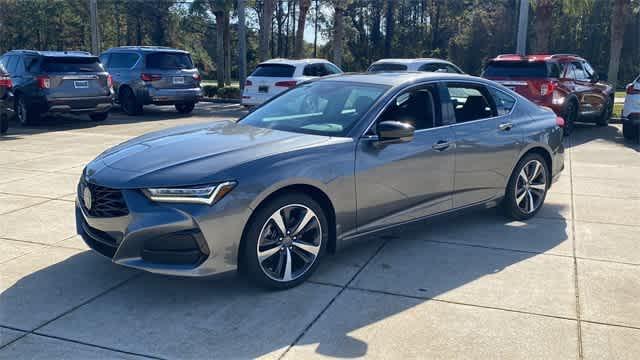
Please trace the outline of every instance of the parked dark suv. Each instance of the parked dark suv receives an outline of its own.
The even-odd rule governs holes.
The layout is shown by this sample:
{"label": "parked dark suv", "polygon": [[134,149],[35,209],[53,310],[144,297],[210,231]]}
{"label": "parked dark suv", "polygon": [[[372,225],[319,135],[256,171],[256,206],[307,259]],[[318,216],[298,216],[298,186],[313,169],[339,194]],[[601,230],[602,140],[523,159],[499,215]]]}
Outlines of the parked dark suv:
{"label": "parked dark suv", "polygon": [[129,115],[141,114],[143,110],[143,105],[151,104],[162,105],[174,105],[179,112],[186,114],[191,112],[203,94],[200,85],[200,74],[193,64],[190,54],[185,51],[164,47],[134,46],[110,48],[99,56],[102,62],[113,77],[116,94],[116,101],[120,103],[123,110]]}
{"label": "parked dark suv", "polygon": [[601,126],[607,126],[612,113],[614,101],[614,89],[609,85],[601,81],[589,63],[584,59],[576,55],[563,54],[549,55],[533,55],[523,56],[515,54],[500,55],[489,61],[483,72],[483,77],[496,81],[526,97],[539,105],[551,108],[557,114],[565,119],[565,135],[569,134],[572,130],[576,121],[594,122]]}
{"label": "parked dark suv", "polygon": [[2,64],[0,64],[0,135],[6,133],[8,129],[9,120],[13,116],[14,112],[14,103],[13,86],[12,81],[8,73]]}
{"label": "parked dark suv", "polygon": [[97,57],[85,52],[70,51],[58,52],[23,50],[15,50],[4,54],[0,59],[0,63],[4,66],[10,75],[13,91],[16,97],[15,106],[16,114],[21,124],[26,125],[38,122],[43,115],[57,113],[88,113],[93,121],[105,121],[112,106],[113,91],[109,74],[104,70]]}

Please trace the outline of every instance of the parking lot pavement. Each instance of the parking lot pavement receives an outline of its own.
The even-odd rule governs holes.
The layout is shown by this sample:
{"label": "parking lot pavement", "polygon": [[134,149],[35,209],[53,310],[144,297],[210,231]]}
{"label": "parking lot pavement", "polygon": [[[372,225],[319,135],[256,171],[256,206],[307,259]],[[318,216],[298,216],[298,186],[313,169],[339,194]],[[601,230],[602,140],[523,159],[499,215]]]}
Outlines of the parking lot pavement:
{"label": "parking lot pavement", "polygon": [[283,358],[344,357],[453,359],[457,358],[636,359],[640,346],[640,147],[623,143],[619,124],[603,128],[580,126],[567,142],[566,170],[552,189],[540,215],[527,222],[507,221],[493,210],[463,214],[450,219],[415,224],[371,237],[363,244],[327,258],[308,283],[289,291],[273,292],[258,290],[233,273],[205,279],[187,279],[153,275],[119,267],[91,252],[75,234],[73,205],[76,182],[85,163],[108,147],[145,132],[180,125],[238,117],[244,112],[238,105],[199,104],[192,116],[179,116],[171,107],[148,108],[143,116],[131,118],[117,112],[102,124],[82,119],[54,119],[52,123],[26,129],[14,127],[0,142],[0,358],[134,359],[141,358]]}

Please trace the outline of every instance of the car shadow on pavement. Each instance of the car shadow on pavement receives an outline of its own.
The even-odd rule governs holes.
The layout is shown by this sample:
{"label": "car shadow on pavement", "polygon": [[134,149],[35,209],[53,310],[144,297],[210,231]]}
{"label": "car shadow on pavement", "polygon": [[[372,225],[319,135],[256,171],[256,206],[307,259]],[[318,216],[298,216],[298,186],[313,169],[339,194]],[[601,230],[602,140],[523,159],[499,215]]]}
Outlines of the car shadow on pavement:
{"label": "car shadow on pavement", "polygon": [[601,127],[594,124],[582,123],[575,124],[575,126],[570,138],[565,141],[565,145],[567,148],[579,146],[591,142],[598,141],[602,141],[627,147],[640,152],[640,144],[625,139],[622,132],[622,127],[611,124],[605,127]]}
{"label": "car shadow on pavement", "polygon": [[[0,324],[15,328],[134,353],[169,358],[252,358],[283,353],[290,345],[317,345],[314,351],[319,354],[347,358],[367,356],[369,343],[350,334],[411,309],[419,311],[421,305],[435,298],[492,307],[491,301],[508,299],[495,306],[524,312],[558,314],[544,304],[555,302],[552,288],[541,301],[539,290],[546,285],[537,278],[528,279],[526,274],[511,274],[526,281],[521,285],[499,286],[502,282],[491,283],[503,271],[571,242],[568,223],[560,217],[563,205],[547,204],[543,210],[555,219],[536,218],[525,222],[512,222],[500,216],[492,209],[466,213],[453,217],[416,223],[372,237],[363,243],[328,258],[312,281],[287,291],[269,291],[257,288],[235,273],[200,279],[152,275],[123,269],[88,251],[79,253],[20,278],[0,294]],[[351,298],[354,293],[391,297],[390,301],[359,303]],[[450,294],[463,287],[476,291],[477,298],[459,300]],[[326,274],[327,269],[334,273],[349,273],[347,282],[338,281]],[[478,291],[472,283],[484,278],[493,285]],[[513,298],[523,298],[512,303]]]}

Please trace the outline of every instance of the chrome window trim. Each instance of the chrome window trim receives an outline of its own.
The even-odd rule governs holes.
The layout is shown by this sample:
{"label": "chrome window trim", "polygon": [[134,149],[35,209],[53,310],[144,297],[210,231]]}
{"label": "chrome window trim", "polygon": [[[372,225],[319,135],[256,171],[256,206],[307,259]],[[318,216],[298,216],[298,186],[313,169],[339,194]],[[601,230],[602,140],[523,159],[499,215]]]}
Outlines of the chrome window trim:
{"label": "chrome window trim", "polygon": [[381,115],[396,98],[398,96],[407,91],[427,85],[450,82],[461,83],[466,83],[475,85],[479,85],[492,88],[508,95],[514,97],[515,101],[514,105],[508,114],[501,115],[459,123],[448,124],[426,129],[415,130],[416,135],[417,134],[428,131],[461,125],[475,123],[481,121],[486,121],[511,116],[519,103],[519,99],[492,84],[488,84],[471,80],[432,80],[422,83],[413,85],[408,87],[390,98],[378,112],[362,134],[361,134],[360,138],[367,139],[377,138],[377,135],[366,135],[377,121]]}

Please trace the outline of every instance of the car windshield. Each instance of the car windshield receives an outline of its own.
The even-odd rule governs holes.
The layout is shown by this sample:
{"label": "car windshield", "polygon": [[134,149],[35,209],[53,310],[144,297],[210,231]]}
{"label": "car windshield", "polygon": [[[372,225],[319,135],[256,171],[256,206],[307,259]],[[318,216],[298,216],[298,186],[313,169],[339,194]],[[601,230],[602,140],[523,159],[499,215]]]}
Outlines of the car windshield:
{"label": "car windshield", "polygon": [[513,77],[536,78],[545,78],[550,76],[548,67],[545,62],[539,61],[532,62],[526,61],[495,61],[488,64],[483,73],[483,77]]}
{"label": "car windshield", "polygon": [[372,72],[395,71],[405,71],[409,68],[406,65],[394,63],[380,63],[376,64],[372,64],[367,71]]}
{"label": "car windshield", "polygon": [[42,63],[42,71],[49,73],[83,72],[102,72],[104,71],[97,57],[45,57]]}
{"label": "car windshield", "polygon": [[390,88],[388,86],[335,81],[324,81],[301,85],[288,91],[249,114],[241,120],[242,124],[263,128],[327,136],[345,136],[348,132],[362,117],[371,107],[378,98]]}
{"label": "car windshield", "polygon": [[191,58],[188,54],[184,53],[178,53],[160,52],[147,55],[146,60],[146,64],[148,68],[153,69],[192,69],[194,66],[192,62]]}

